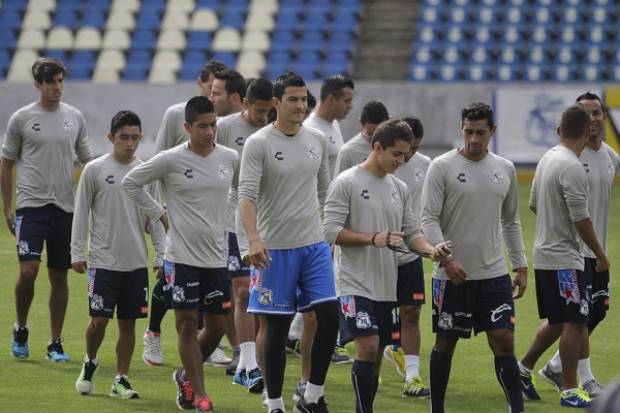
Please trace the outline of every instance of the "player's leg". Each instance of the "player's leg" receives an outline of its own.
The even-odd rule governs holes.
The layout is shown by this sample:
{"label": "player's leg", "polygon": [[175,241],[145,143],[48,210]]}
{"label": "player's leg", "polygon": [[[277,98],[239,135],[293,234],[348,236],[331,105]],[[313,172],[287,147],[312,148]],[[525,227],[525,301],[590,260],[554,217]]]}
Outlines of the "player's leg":
{"label": "player's leg", "polygon": [[315,315],[314,311],[306,311],[308,312],[299,313],[302,320],[301,336],[298,341],[298,349],[300,357],[301,376],[299,381],[296,386],[293,398],[294,402],[298,402],[304,394],[310,377],[311,365],[311,356],[312,346],[317,327],[316,315]]}
{"label": "player's leg", "polygon": [[361,336],[354,339],[356,354],[355,360],[352,367],[351,377],[356,397],[356,413],[373,413],[373,403],[377,388],[378,378],[377,359],[380,358],[379,345],[379,336],[378,335]]}
{"label": "player's leg", "polygon": [[150,366],[158,366],[163,364],[164,359],[161,347],[161,324],[166,313],[170,305],[170,297],[171,291],[166,278],[162,276],[156,283],[152,291],[150,311],[149,324],[143,336],[143,361]]}

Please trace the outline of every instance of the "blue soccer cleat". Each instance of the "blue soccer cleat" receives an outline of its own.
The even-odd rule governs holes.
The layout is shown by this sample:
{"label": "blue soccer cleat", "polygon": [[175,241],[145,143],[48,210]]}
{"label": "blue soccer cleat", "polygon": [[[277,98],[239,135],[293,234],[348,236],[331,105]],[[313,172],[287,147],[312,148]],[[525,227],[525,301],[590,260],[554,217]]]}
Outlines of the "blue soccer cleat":
{"label": "blue soccer cleat", "polygon": [[11,353],[14,358],[20,359],[24,359],[29,357],[29,350],[28,339],[29,331],[27,326],[22,326],[13,329],[13,337],[12,344]]}

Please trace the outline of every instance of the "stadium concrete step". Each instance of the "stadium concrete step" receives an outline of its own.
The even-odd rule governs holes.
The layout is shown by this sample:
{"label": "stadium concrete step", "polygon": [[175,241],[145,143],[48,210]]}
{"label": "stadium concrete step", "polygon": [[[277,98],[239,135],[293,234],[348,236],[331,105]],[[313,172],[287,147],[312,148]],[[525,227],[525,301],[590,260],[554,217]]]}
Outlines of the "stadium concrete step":
{"label": "stadium concrete step", "polygon": [[356,79],[406,80],[412,51],[410,46],[413,38],[420,8],[420,0],[364,0],[363,12],[360,21],[357,45],[353,65],[353,74]]}

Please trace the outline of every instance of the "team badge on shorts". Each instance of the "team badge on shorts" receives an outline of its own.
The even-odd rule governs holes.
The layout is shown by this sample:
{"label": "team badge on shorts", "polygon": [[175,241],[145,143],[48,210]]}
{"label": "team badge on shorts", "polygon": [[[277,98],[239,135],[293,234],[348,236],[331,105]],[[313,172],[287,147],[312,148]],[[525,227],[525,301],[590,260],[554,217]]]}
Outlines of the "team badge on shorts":
{"label": "team badge on shorts", "polygon": [[372,327],[372,325],[370,317],[368,313],[366,312],[357,312],[356,317],[356,327],[359,329],[367,329]]}
{"label": "team badge on shorts", "polygon": [[252,266],[250,269],[250,284],[249,288],[250,290],[256,288],[260,289],[262,286],[262,274],[263,274],[262,270],[256,268],[256,267]]}
{"label": "team badge on shorts", "polygon": [[170,286],[174,284],[175,276],[175,266],[173,262],[168,261],[164,261],[164,268],[163,268],[165,280],[167,285],[171,285]]}
{"label": "team badge on shorts", "polygon": [[437,307],[437,311],[441,311],[444,295],[446,285],[446,281],[434,278],[432,280],[432,290],[433,304]]}
{"label": "team badge on shorts", "polygon": [[589,314],[589,307],[588,302],[586,299],[582,299],[581,301],[580,308],[580,313],[584,316],[588,316]]}
{"label": "team badge on shorts", "polygon": [[90,268],[87,270],[88,282],[88,296],[91,297],[93,296],[94,289],[95,275],[96,271],[94,268]]}
{"label": "team badge on shorts", "polygon": [[270,289],[261,288],[259,291],[259,295],[258,300],[260,304],[265,305],[271,305],[273,302],[273,293]]}
{"label": "team badge on shorts", "polygon": [[567,270],[557,270],[558,278],[558,283],[560,295],[565,299],[567,305],[570,303],[581,304],[581,300],[576,270],[569,269]]}
{"label": "team badge on shorts", "polygon": [[104,308],[104,304],[103,297],[99,295],[95,294],[94,294],[91,299],[90,306],[93,311],[100,311]]}
{"label": "team badge on shorts", "polygon": [[183,288],[178,286],[174,286],[172,293],[172,299],[176,302],[180,303],[185,301],[185,293]]}
{"label": "team badge on shorts", "polygon": [[27,255],[30,253],[29,246],[28,242],[23,240],[19,240],[17,245],[18,249],[18,254],[21,255]]}
{"label": "team badge on shorts", "polygon": [[453,319],[452,315],[445,312],[442,312],[439,316],[437,326],[441,329],[445,330],[449,330],[453,328]]}

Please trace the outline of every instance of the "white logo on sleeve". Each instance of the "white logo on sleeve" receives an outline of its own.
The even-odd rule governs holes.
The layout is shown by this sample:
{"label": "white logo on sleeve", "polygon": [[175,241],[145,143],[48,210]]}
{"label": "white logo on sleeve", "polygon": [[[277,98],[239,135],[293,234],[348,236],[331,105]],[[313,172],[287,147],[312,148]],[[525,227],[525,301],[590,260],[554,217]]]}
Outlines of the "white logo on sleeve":
{"label": "white logo on sleeve", "polygon": [[418,168],[415,168],[414,170],[414,174],[416,182],[423,182],[425,178],[425,173],[422,169]]}
{"label": "white logo on sleeve", "polygon": [[508,304],[504,303],[495,309],[491,311],[491,316],[490,318],[493,323],[497,322],[502,316],[501,313],[512,310],[512,307]]}

